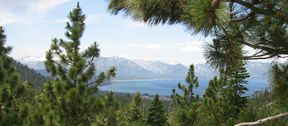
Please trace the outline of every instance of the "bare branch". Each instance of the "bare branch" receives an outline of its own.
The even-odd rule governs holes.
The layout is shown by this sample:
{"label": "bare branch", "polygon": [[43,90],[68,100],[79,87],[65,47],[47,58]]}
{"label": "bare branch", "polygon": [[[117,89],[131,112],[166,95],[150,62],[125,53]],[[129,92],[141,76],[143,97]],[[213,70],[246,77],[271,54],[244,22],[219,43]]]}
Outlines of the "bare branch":
{"label": "bare branch", "polygon": [[263,124],[274,120],[286,117],[288,117],[288,112],[284,113],[282,113],[278,115],[262,119],[255,122],[252,122],[242,123],[234,125],[235,126],[250,126]]}
{"label": "bare branch", "polygon": [[248,18],[256,13],[252,12],[247,15],[243,17],[234,19],[230,19],[229,22],[237,22],[248,19]]}

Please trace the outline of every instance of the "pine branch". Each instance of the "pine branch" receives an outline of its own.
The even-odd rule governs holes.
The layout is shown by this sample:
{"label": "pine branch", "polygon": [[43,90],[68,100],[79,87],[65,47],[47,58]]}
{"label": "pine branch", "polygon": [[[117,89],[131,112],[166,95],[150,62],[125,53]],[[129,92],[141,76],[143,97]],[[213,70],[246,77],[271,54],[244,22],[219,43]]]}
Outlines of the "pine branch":
{"label": "pine branch", "polygon": [[85,70],[89,65],[90,67],[91,62],[92,64],[94,60],[94,56],[93,55],[91,59],[83,69],[82,71]]}
{"label": "pine branch", "polygon": [[252,122],[242,123],[234,125],[235,126],[250,126],[263,124],[274,120],[286,117],[288,117],[288,112],[284,113],[282,113],[278,115],[262,119],[255,122]]}
{"label": "pine branch", "polygon": [[243,17],[234,19],[230,19],[229,22],[237,22],[245,20],[254,15],[256,14],[253,12],[252,12],[247,15]]}

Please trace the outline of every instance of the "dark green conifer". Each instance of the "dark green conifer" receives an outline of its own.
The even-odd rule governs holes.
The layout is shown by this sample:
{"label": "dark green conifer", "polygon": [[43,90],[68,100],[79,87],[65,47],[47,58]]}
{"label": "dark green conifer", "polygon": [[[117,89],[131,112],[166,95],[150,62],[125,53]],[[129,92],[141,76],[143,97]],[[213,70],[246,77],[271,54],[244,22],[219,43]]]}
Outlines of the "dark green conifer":
{"label": "dark green conifer", "polygon": [[155,126],[166,126],[167,124],[167,115],[164,108],[162,101],[162,100],[159,99],[159,95],[157,93],[153,100],[152,102],[151,100],[151,105],[148,109],[146,122],[148,125]]}
{"label": "dark green conifer", "polygon": [[244,96],[242,95],[246,93],[244,92],[249,90],[248,89],[244,84],[246,84],[249,82],[245,79],[251,77],[246,69],[245,64],[242,63],[238,65],[240,66],[235,66],[235,70],[233,71],[232,72],[230,76],[230,80],[233,80],[234,84],[233,83],[233,88],[234,96],[233,94],[234,103],[232,100],[232,104],[233,104],[238,107],[237,108],[235,112],[234,117],[236,118],[239,113],[240,113],[241,109],[244,109],[247,104],[248,96]]}

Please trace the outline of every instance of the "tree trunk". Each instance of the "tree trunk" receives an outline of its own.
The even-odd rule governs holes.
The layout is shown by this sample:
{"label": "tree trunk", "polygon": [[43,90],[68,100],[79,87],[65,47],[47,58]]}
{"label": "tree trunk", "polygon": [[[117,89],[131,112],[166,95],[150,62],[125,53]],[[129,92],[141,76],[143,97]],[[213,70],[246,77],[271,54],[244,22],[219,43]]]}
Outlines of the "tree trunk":
{"label": "tree trunk", "polygon": [[263,124],[271,121],[285,117],[288,117],[288,112],[287,112],[285,113],[284,113],[274,116],[262,119],[255,122],[252,122],[242,123],[234,125],[235,126],[250,126]]}

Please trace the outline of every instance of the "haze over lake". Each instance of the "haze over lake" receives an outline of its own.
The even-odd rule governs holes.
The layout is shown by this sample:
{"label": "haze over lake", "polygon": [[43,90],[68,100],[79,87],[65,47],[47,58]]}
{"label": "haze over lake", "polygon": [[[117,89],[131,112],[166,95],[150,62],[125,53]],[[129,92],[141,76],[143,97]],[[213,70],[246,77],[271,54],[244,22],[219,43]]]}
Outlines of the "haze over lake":
{"label": "haze over lake", "polygon": [[[184,79],[151,79],[147,80],[130,80],[112,81],[111,85],[100,86],[100,90],[106,90],[118,92],[123,92],[134,93],[136,92],[147,93],[150,95],[155,95],[157,92],[159,95],[170,96],[172,93],[172,89],[176,87],[176,92],[182,94],[180,90],[178,89],[177,85],[179,82],[183,85],[187,85],[187,84]],[[248,87],[249,91],[247,91],[245,95],[251,96],[256,90],[267,87],[269,83],[265,80],[250,80],[247,82],[249,83],[244,86]],[[199,94],[201,98],[202,97],[208,85],[209,80],[204,79],[200,79],[199,82],[199,86],[198,88],[194,88],[194,94]]]}

